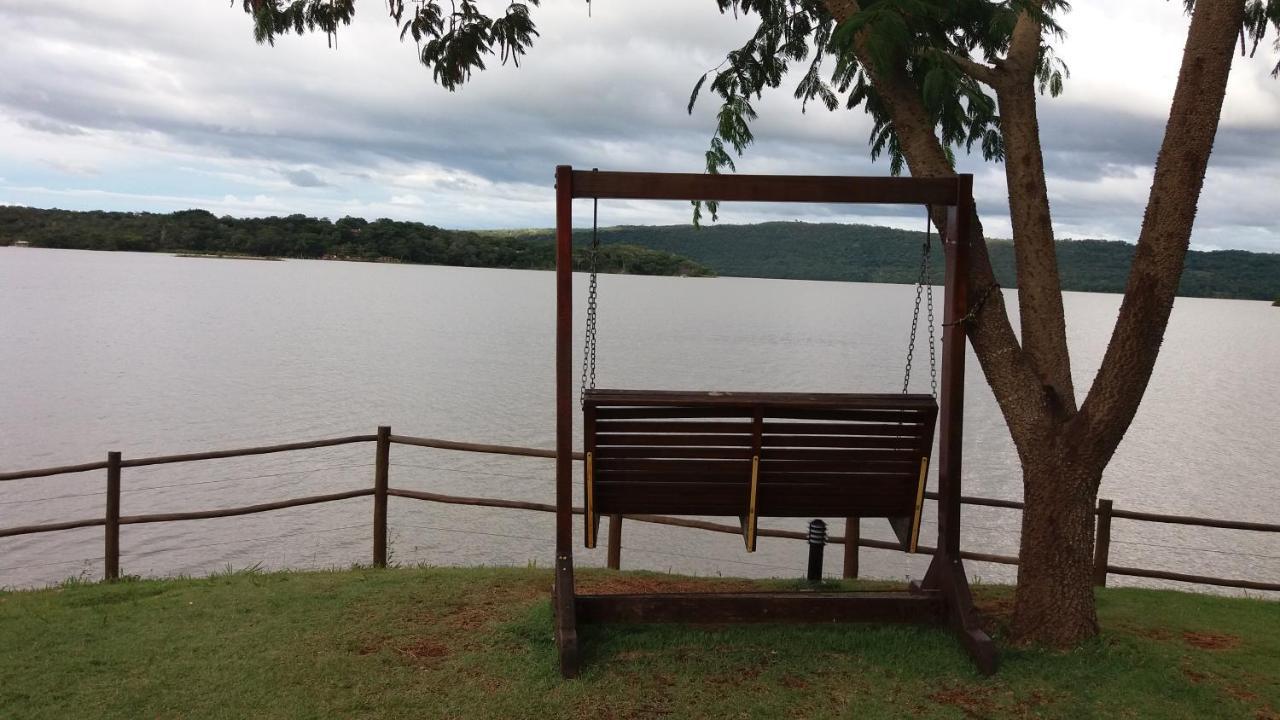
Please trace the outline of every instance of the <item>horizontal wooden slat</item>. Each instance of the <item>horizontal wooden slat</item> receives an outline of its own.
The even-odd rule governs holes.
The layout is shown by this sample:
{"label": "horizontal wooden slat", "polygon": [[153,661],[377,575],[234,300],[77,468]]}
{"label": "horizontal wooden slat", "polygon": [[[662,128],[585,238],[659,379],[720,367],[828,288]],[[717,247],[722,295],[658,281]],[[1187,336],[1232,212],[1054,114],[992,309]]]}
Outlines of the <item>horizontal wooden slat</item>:
{"label": "horizontal wooden slat", "polygon": [[603,474],[612,471],[639,471],[659,473],[664,472],[705,472],[711,474],[741,474],[749,477],[751,465],[749,460],[714,460],[689,458],[685,459],[617,458],[600,458],[595,461],[595,470]]}
{"label": "horizontal wooden slat", "polygon": [[247,456],[328,447],[349,444],[376,441],[376,435],[354,435],[345,437],[236,449],[192,453],[129,459],[121,461],[121,467],[125,468]]}
{"label": "horizontal wooden slat", "polygon": [[[924,411],[885,409],[833,409],[767,408],[763,410],[765,417],[775,422],[786,420],[808,420],[829,421],[833,423],[890,423],[916,427],[931,423],[935,413]],[[598,406],[595,410],[598,420],[619,419],[742,418],[755,416],[755,409],[750,406],[726,406],[704,407],[690,406],[628,407]]]}
{"label": "horizontal wooden slat", "polygon": [[664,421],[660,420],[642,421],[610,420],[597,418],[597,433],[682,433],[715,434],[719,433],[738,434],[752,432],[752,424],[748,422],[727,422],[710,420],[702,421]]}
{"label": "horizontal wooden slat", "polygon": [[888,436],[918,438],[922,438],[931,427],[926,425],[887,423],[878,424],[864,423],[789,423],[772,421],[767,418],[763,424],[764,435],[838,435],[851,436]]}
{"label": "horizontal wooden slat", "polygon": [[781,475],[799,472],[832,473],[869,472],[908,473],[919,468],[919,461],[863,461],[857,462],[813,460],[769,460],[762,457],[760,461],[760,472],[767,474],[772,473]]}
{"label": "horizontal wooden slat", "polygon": [[[602,487],[615,483],[627,483],[657,485],[664,483],[735,483],[745,486],[749,480],[749,470],[727,470],[718,468],[708,469],[691,466],[683,469],[655,469],[651,467],[644,469],[597,469],[594,480],[596,487]],[[918,467],[911,470],[904,469],[900,471],[882,470],[816,472],[761,470],[759,477],[761,483],[793,484],[810,483],[841,483],[867,485],[882,483],[910,483],[913,488],[918,481]]]}
{"label": "horizontal wooden slat", "polygon": [[874,450],[881,449],[918,450],[922,445],[922,439],[917,437],[857,436],[823,435],[812,436],[798,435],[776,435],[764,434],[763,439],[763,449],[778,448],[840,448]]}
{"label": "horizontal wooden slat", "polygon": [[149,514],[119,517],[120,525],[220,518],[231,517],[302,506],[370,496],[374,494],[372,487],[342,492],[311,496],[281,501],[253,505],[202,511]]}
{"label": "horizontal wooden slat", "polygon": [[724,459],[743,460],[750,460],[755,452],[749,447],[658,447],[654,446],[632,447],[604,446],[596,445],[595,458],[599,460],[617,458],[648,458],[652,459],[675,458]]}
{"label": "horizontal wooden slat", "polygon": [[647,623],[802,622],[823,623],[846,622],[936,622],[941,620],[944,606],[938,593],[879,592],[841,593],[749,592],[745,593],[666,593],[611,595],[580,595],[575,598],[576,617],[579,623]]}
{"label": "horizontal wooden slat", "polygon": [[583,395],[587,406],[699,406],[762,407],[770,411],[790,407],[802,409],[937,409],[936,401],[928,394],[900,394],[758,392],[681,391],[601,389],[589,389]]}
{"label": "horizontal wooden slat", "polygon": [[903,204],[950,206],[957,202],[959,184],[957,178],[857,177],[778,175],[664,173],[600,171],[572,171],[571,195],[575,198],[768,202]]}
{"label": "horizontal wooden slat", "polygon": [[667,435],[619,434],[598,432],[595,439],[596,446],[633,446],[642,445],[720,447],[748,447],[753,443],[750,434],[740,435],[673,434]]}
{"label": "horizontal wooden slat", "polygon": [[691,418],[718,418],[722,419],[739,418],[748,418],[754,416],[754,410],[749,406],[729,407],[610,407],[602,406],[595,409],[598,420],[678,419]]}
{"label": "horizontal wooden slat", "polygon": [[79,528],[105,525],[105,518],[91,518],[85,519],[34,525],[0,528],[0,538],[48,532],[60,531]]}
{"label": "horizontal wooden slat", "polygon": [[921,455],[915,448],[861,449],[831,448],[782,448],[765,446],[760,453],[761,461],[832,461],[846,463],[875,462],[911,462],[918,465]]}
{"label": "horizontal wooden slat", "polygon": [[648,470],[602,470],[596,469],[594,480],[597,487],[617,482],[636,483],[697,483],[738,484],[745,487],[749,480],[749,471],[719,472],[708,472],[696,469],[686,471],[664,470],[660,471]]}

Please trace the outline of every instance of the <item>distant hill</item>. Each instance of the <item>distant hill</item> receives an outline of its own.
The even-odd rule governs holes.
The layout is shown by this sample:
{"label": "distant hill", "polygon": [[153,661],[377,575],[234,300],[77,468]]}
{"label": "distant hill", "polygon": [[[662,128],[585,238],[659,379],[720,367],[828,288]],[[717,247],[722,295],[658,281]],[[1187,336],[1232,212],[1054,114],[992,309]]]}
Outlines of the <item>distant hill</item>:
{"label": "distant hill", "polygon": [[[484,267],[547,269],[554,267],[553,231],[546,229],[469,232],[443,229],[421,223],[350,218],[333,221],[302,216],[238,219],[195,210],[164,214],[50,210],[0,205],[0,246],[22,241],[38,247],[226,254],[300,258],[328,258]],[[780,222],[743,225],[618,226],[600,229],[602,272],[659,275],[707,275],[897,283],[914,283],[918,274],[922,233],[877,226]],[[1280,297],[1280,254],[1233,251],[1190,251],[1178,294],[1186,296],[1270,300]],[[1059,241],[1058,255],[1065,290],[1122,292],[1135,246],[1123,242],[1092,240]],[[1005,287],[1015,287],[1013,247],[1009,240],[987,242],[998,280]],[[590,231],[575,231],[575,267],[583,268]],[[934,243],[932,280],[942,281],[942,258],[940,246]]]}
{"label": "distant hill", "polygon": [[[24,242],[34,247],[321,259],[337,259],[480,267],[547,269],[555,267],[555,248],[551,240],[530,240],[443,229],[422,223],[344,218],[335,222],[299,215],[244,219],[217,216],[199,209],[166,214],[93,211],[83,212],[0,206],[0,246]],[[600,270],[612,273],[706,276],[713,273],[698,263],[662,251],[620,243],[611,245],[600,257]],[[575,263],[581,267],[587,253],[575,251]]]}
{"label": "distant hill", "polygon": [[[914,283],[917,277],[923,233],[876,226],[779,222],[745,225],[620,226],[600,229],[601,244],[628,243],[679,255],[703,264],[721,276],[737,276],[895,283]],[[1280,254],[1231,250],[1210,252],[1190,251],[1178,294],[1185,296],[1269,300],[1280,297]],[[1065,290],[1122,293],[1134,251],[1134,245],[1117,241],[1067,240],[1056,245]],[[1009,240],[987,241],[996,277],[1003,287],[1015,287],[1013,247]],[[495,232],[491,234],[543,241],[551,239],[551,230]],[[940,246],[934,244],[932,279],[942,282],[942,258]],[[590,231],[575,232],[575,244],[589,243]]]}

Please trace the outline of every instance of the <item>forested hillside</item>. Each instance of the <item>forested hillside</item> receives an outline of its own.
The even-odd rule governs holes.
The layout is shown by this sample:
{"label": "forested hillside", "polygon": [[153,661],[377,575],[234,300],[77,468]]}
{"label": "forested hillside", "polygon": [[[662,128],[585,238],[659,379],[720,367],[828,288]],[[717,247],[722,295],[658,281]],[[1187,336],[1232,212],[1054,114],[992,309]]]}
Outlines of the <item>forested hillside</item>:
{"label": "forested hillside", "polygon": [[[0,246],[22,241],[36,247],[100,250],[243,255],[294,258],[324,258],[480,267],[549,269],[555,266],[554,245],[549,238],[531,240],[448,230],[422,224],[381,219],[375,221],[346,217],[335,222],[300,215],[244,219],[217,216],[199,209],[165,214],[91,211],[83,212],[0,206]],[[638,274],[703,276],[713,274],[700,264],[660,251],[624,244],[613,244],[601,254],[600,267],[605,272]],[[585,252],[575,251],[575,262],[582,264]]]}
{"label": "forested hillside", "polygon": [[[601,229],[602,244],[623,243],[640,245],[684,256],[709,267],[719,275],[899,283],[914,283],[918,275],[923,233],[876,226],[778,222],[749,225],[675,226],[626,226]],[[1280,296],[1280,254],[1231,251],[1202,252],[1190,251],[1179,294],[1187,296],[1269,300]],[[1117,241],[1073,240],[1058,242],[1058,256],[1065,290],[1122,292],[1135,246]],[[989,240],[990,255],[1000,284],[1005,287],[1015,287],[1013,249],[1010,240]],[[549,230],[505,232],[501,236],[545,240],[552,236]],[[933,279],[940,283],[942,275],[942,250],[934,242]],[[574,242],[589,243],[590,231],[578,231]]]}
{"label": "forested hillside", "polygon": [[[69,211],[0,206],[0,245],[23,241],[39,247],[251,255],[273,257],[373,260],[461,266],[548,269],[555,265],[552,230],[457,231],[411,222],[344,218],[335,222],[303,216],[237,219],[195,210],[167,214]],[[918,274],[922,233],[876,226],[775,222],[747,225],[620,226],[601,229],[601,271],[655,275],[709,275],[899,283],[914,283]],[[1237,251],[1189,252],[1179,294],[1190,296],[1270,300],[1280,297],[1280,254]],[[1064,287],[1070,291],[1122,292],[1134,247],[1129,243],[1093,240],[1059,241],[1058,252]],[[988,243],[998,279],[1004,287],[1015,287],[1013,247],[1008,240],[995,240]],[[583,267],[590,231],[576,231],[575,265]],[[934,242],[932,279],[941,282],[942,260],[940,246]]]}

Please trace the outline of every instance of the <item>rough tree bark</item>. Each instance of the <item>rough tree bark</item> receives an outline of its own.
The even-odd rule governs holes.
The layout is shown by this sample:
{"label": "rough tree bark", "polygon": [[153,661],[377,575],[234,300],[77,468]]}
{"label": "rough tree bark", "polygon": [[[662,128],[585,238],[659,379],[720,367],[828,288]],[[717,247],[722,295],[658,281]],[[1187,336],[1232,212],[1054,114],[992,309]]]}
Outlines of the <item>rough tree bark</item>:
{"label": "rough tree bark", "polygon": [[[1102,474],[1134,416],[1152,372],[1180,278],[1198,200],[1219,119],[1236,38],[1243,18],[1244,0],[1198,0],[1193,14],[1168,124],[1121,311],[1104,360],[1090,393],[1078,411],[1066,343],[1065,323],[1036,110],[1035,65],[1043,28],[1027,13],[1017,22],[1005,60],[994,67],[957,57],[961,69],[994,89],[1000,109],[1017,268],[1022,341],[1014,335],[1001,295],[993,292],[969,329],[970,340],[1008,426],[1022,464],[1025,502],[1013,631],[1017,640],[1069,648],[1098,633],[1090,570],[1096,497]],[[891,118],[913,177],[954,175],[917,88],[901,68],[881,68],[873,60],[861,37],[855,38],[855,53]],[[971,297],[980,297],[994,282],[981,225],[975,218],[973,237],[974,258],[969,279]],[[827,0],[828,11],[840,23],[860,10],[857,0]]]}

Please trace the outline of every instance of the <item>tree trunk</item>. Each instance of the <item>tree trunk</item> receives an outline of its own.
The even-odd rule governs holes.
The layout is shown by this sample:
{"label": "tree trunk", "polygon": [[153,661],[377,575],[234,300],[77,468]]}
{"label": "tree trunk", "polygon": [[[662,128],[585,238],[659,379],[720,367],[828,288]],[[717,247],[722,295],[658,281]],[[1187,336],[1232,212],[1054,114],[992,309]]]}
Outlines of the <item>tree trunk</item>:
{"label": "tree trunk", "polygon": [[1016,642],[1040,644],[1059,649],[1071,648],[1099,633],[1092,586],[1092,566],[1094,523],[1093,509],[1104,462],[1081,464],[1081,459],[1068,453],[1023,454],[1025,508],[1022,519],[1022,535],[1012,634]]}
{"label": "tree trunk", "polygon": [[[1016,226],[1040,231],[1032,258],[1023,258],[1029,248],[1015,226],[1020,295],[1024,294],[1024,347],[1014,336],[1000,296],[996,292],[968,328],[969,338],[1019,451],[1024,470],[1024,518],[1013,631],[1017,641],[1063,648],[1074,646],[1098,633],[1091,578],[1094,508],[1100,477],[1134,415],[1152,371],[1172,305],[1224,97],[1234,44],[1245,13],[1243,0],[1197,0],[1188,33],[1182,66],[1126,293],[1112,339],[1088,397],[1076,410],[1060,299],[1048,295],[1060,293],[1035,115],[1031,63],[1042,29],[1023,16],[1014,32],[1007,72],[1019,74],[1026,87],[1003,92],[1000,112],[1008,114],[1014,137],[1006,131],[1010,196],[1016,196],[1010,215]],[[913,177],[937,177],[955,174],[916,86],[903,67],[887,68],[876,64],[864,30],[854,37],[854,51],[891,119]],[[975,257],[968,280],[971,297],[980,297],[994,282],[980,225],[976,220],[971,240]],[[828,11],[842,23],[861,10],[858,0],[826,0]],[[1026,171],[1040,174],[1028,187]]]}

